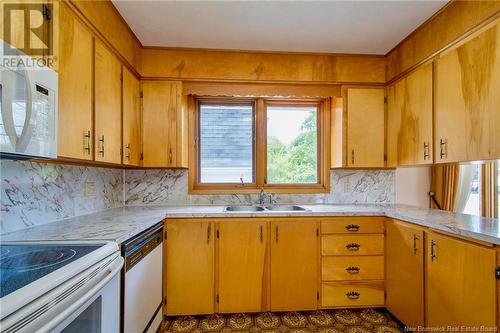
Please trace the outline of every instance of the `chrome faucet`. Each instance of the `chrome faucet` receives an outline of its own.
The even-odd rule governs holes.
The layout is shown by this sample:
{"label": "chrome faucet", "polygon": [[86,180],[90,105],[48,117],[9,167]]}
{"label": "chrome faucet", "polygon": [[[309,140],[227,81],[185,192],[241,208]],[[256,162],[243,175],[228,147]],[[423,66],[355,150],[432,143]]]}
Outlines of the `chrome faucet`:
{"label": "chrome faucet", "polygon": [[267,194],[265,192],[264,188],[261,187],[259,195],[259,205],[262,206],[264,205],[266,200]]}

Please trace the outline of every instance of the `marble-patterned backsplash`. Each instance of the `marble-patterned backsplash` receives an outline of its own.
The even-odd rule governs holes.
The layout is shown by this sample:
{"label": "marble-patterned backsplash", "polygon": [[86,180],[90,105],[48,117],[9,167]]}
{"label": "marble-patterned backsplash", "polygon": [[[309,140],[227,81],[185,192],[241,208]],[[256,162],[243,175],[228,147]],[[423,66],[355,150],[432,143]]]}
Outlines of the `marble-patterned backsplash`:
{"label": "marble-patterned backsplash", "polygon": [[[8,232],[25,228],[34,225],[43,224],[66,218],[95,212],[110,208],[123,206],[123,171],[117,169],[99,168],[67,165],[1,160],[0,165],[1,189],[0,233]],[[85,196],[85,182],[94,182],[95,190],[93,195]]]}
{"label": "marble-patterned backsplash", "polygon": [[[44,163],[1,160],[0,165],[1,189],[0,234],[47,223],[66,218],[77,216],[126,205],[132,206],[145,205],[199,205],[252,204],[258,202],[258,196],[245,194],[221,195],[189,195],[187,170],[154,169],[142,170],[124,170]],[[395,170],[332,170],[331,175],[331,192],[322,194],[279,194],[275,197],[279,203],[330,204],[338,204],[395,203]],[[85,182],[93,182],[95,187],[94,194],[85,196]]]}
{"label": "marble-patterned backsplash", "polygon": [[[186,170],[178,170],[150,169],[148,170],[125,170],[124,196],[126,205],[202,205],[213,204],[217,205],[232,204],[251,204],[258,202],[258,195],[241,194],[225,195],[188,195],[188,175]],[[331,193],[317,194],[276,194],[277,203],[332,204],[340,204],[395,203],[395,170],[331,170]]]}

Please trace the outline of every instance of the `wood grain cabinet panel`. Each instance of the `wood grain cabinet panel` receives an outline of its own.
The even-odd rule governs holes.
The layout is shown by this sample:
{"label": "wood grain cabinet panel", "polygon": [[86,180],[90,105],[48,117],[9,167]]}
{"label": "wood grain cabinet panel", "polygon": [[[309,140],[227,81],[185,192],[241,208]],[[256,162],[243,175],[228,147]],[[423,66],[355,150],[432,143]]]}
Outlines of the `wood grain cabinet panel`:
{"label": "wood grain cabinet panel", "polygon": [[384,281],[359,281],[357,282],[322,282],[322,307],[352,307],[375,306],[384,306]]}
{"label": "wood grain cabinet panel", "polygon": [[143,166],[152,167],[185,167],[184,155],[182,149],[184,140],[183,136],[187,135],[187,125],[185,121],[182,99],[182,82],[142,81],[143,101],[142,119],[143,123]]}
{"label": "wood grain cabinet panel", "polygon": [[376,217],[349,217],[347,218],[330,218],[321,220],[321,233],[324,234],[342,233],[349,234],[380,233],[384,233],[384,218]]}
{"label": "wood grain cabinet panel", "polygon": [[345,280],[384,280],[384,256],[328,256],[322,258],[321,269],[321,277],[322,281]]}
{"label": "wood grain cabinet panel", "polygon": [[492,159],[500,158],[500,25],[497,20],[497,23],[472,36],[453,49],[442,54],[436,62],[435,111],[435,162],[440,163]]}
{"label": "wood grain cabinet panel", "polygon": [[123,134],[123,142],[122,146],[123,158],[123,164],[135,166],[139,166],[140,162],[141,146],[140,147],[141,142],[140,138],[141,130],[140,103],[140,81],[125,67],[123,67],[122,95],[123,101],[122,100]]}
{"label": "wood grain cabinet panel", "polygon": [[385,94],[385,90],[378,88],[347,88],[347,167],[385,167],[384,155],[385,151],[384,146],[385,134],[385,106],[384,102]]}
{"label": "wood grain cabinet panel", "polygon": [[361,234],[357,235],[322,235],[321,240],[321,255],[384,255],[384,235],[382,234],[371,235],[367,234]]}
{"label": "wood grain cabinet panel", "polygon": [[95,135],[94,140],[96,148],[95,151],[95,161],[119,164],[121,163],[122,130],[121,105],[122,100],[121,93],[121,62],[99,41],[95,39],[94,52],[94,92],[95,104],[94,108],[95,112]]}
{"label": "wood grain cabinet panel", "polygon": [[254,312],[267,310],[269,262],[267,254],[268,234],[267,222],[259,219],[232,219],[218,222],[218,313]]}
{"label": "wood grain cabinet panel", "polygon": [[408,224],[397,221],[391,221],[386,224],[386,289],[387,295],[386,302],[386,306],[388,310],[407,326],[412,327],[424,326],[424,233],[422,229]]}
{"label": "wood grain cabinet panel", "polygon": [[58,155],[62,157],[89,160],[93,160],[93,147],[92,143],[93,129],[92,83],[93,45],[93,37],[91,33],[78,19],[64,3],[60,3],[60,30],[59,55],[58,126]]}
{"label": "wood grain cabinet panel", "polygon": [[167,232],[165,265],[166,291],[167,302],[166,309],[166,315],[208,314],[214,313],[215,294],[214,290],[215,250],[215,234],[213,222],[203,219],[195,220],[169,220],[165,223]]}
{"label": "wood grain cabinet panel", "polygon": [[318,308],[318,235],[318,224],[311,221],[306,221],[295,219],[287,220],[275,220],[271,222],[271,311],[306,310],[312,310]]}
{"label": "wood grain cabinet panel", "polygon": [[388,116],[387,123],[387,166],[393,167],[400,166],[408,166],[426,164],[432,163],[433,159],[432,117],[433,101],[433,68],[432,62],[422,66],[404,78],[387,88],[387,112]]}
{"label": "wood grain cabinet panel", "polygon": [[488,327],[496,327],[496,281],[495,276],[496,252],[494,248],[490,248],[450,237],[433,232],[428,232],[427,237],[426,266],[426,326],[435,327],[447,326]]}

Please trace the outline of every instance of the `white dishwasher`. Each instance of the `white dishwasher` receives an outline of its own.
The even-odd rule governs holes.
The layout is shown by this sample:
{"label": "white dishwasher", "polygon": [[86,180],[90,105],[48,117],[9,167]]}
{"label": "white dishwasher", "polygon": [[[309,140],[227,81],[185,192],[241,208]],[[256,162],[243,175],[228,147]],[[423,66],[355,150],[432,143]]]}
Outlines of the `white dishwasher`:
{"label": "white dishwasher", "polygon": [[122,244],[122,254],[125,260],[125,264],[122,273],[122,320],[121,331],[125,333],[132,333],[155,332],[161,323],[162,319],[162,298],[163,254],[163,222],[158,224]]}

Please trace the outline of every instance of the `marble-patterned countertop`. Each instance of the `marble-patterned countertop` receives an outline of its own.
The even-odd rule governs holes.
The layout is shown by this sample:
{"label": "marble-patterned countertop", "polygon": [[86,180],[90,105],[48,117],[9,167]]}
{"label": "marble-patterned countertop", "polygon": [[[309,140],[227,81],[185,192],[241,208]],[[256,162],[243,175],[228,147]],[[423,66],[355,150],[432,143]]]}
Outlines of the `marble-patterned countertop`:
{"label": "marble-patterned countertop", "polygon": [[209,217],[213,218],[228,217],[278,217],[301,216],[385,216],[405,221],[438,230],[495,244],[500,245],[500,223],[499,219],[484,218],[463,214],[459,214],[430,209],[425,209],[403,205],[301,205],[308,211],[281,212],[275,211],[251,212],[224,212],[224,206],[132,206],[121,208],[116,208],[33,227],[0,235],[1,241],[40,241],[63,240],[108,240],[121,243],[166,218],[190,218]]}

